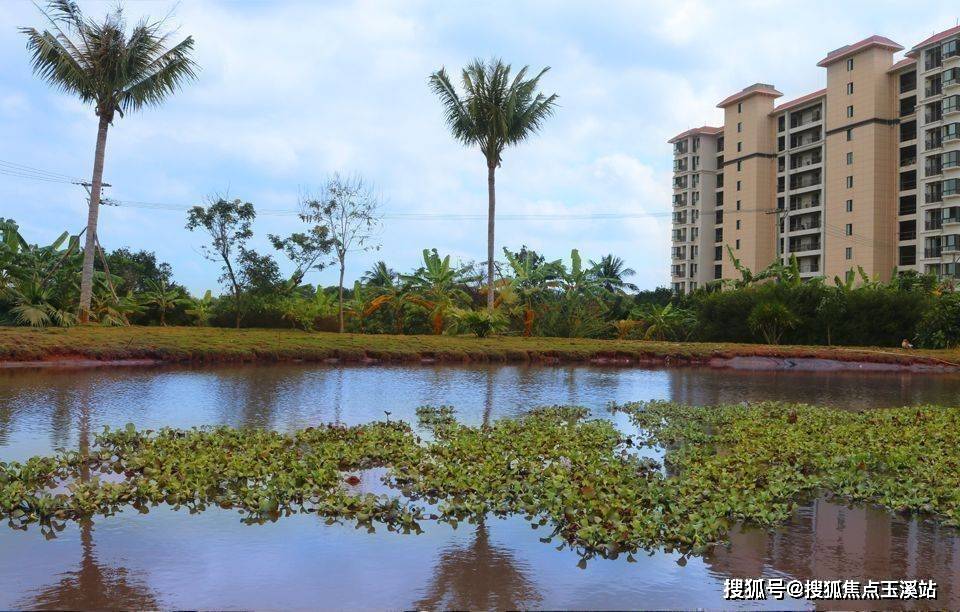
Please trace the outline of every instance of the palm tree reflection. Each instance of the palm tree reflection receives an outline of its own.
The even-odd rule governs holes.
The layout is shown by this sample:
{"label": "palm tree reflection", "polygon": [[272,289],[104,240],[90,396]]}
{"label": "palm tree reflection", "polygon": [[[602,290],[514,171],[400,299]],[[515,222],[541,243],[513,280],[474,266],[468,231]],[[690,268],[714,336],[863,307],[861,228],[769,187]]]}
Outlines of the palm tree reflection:
{"label": "palm tree reflection", "polygon": [[41,588],[32,599],[22,604],[23,608],[36,609],[83,610],[90,609],[158,609],[158,600],[143,580],[129,574],[125,568],[104,567],[97,561],[93,539],[93,525],[91,520],[80,521],[81,558],[78,570],[64,574],[57,583]]}
{"label": "palm tree reflection", "polygon": [[441,553],[434,571],[433,579],[425,590],[425,595],[413,605],[418,609],[518,609],[534,607],[541,601],[541,596],[510,552],[491,543],[484,518],[477,525],[472,544],[465,546],[455,546],[448,548]]}
{"label": "palm tree reflection", "polygon": [[[40,589],[34,598],[22,607],[41,609],[155,609],[159,606],[156,597],[142,580],[129,577],[126,569],[121,567],[115,568],[101,566],[97,561],[93,536],[93,521],[89,519],[79,520],[81,552],[80,566],[77,571],[64,574],[58,582]],[[79,394],[78,443],[81,456],[88,456],[90,448],[91,410],[92,395],[89,385],[82,385]],[[85,461],[80,470],[80,481],[87,481],[92,476]]]}

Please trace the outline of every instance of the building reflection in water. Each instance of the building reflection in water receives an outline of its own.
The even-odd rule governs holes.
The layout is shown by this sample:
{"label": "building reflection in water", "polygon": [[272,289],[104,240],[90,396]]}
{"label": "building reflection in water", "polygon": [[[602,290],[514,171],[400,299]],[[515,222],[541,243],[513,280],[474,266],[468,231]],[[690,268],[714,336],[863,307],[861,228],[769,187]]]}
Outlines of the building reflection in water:
{"label": "building reflection in water", "polygon": [[[704,559],[709,567],[719,578],[736,577],[784,576],[801,580],[815,579],[892,580],[932,579],[938,583],[938,598],[932,607],[958,609],[960,602],[960,532],[928,520],[896,515],[874,506],[852,507],[819,499],[797,510],[787,524],[770,531],[754,528],[735,529],[730,535],[730,545],[716,549]],[[854,602],[844,602],[845,608]]]}
{"label": "building reflection in water", "polygon": [[412,606],[417,609],[522,609],[535,607],[542,599],[534,585],[527,577],[525,569],[508,549],[498,547],[490,541],[488,529],[483,518],[475,527],[475,534],[470,544],[452,546],[443,550],[440,554],[433,573],[433,578],[424,590],[424,595]]}

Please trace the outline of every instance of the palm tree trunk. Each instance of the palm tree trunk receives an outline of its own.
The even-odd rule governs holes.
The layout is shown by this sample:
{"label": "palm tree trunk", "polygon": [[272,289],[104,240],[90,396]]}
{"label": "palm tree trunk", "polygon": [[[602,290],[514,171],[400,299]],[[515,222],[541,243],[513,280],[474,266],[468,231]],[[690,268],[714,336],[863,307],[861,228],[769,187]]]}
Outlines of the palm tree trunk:
{"label": "palm tree trunk", "polygon": [[339,304],[338,309],[339,329],[339,333],[344,333],[344,310],[343,303],[344,297],[343,290],[345,267],[344,263],[341,259],[339,274]]}
{"label": "palm tree trunk", "polygon": [[106,113],[101,113],[99,123],[89,204],[81,277],[81,285],[79,311],[79,323],[88,323],[92,294],[94,259],[97,237],[97,227],[99,207],[101,197],[102,181],[106,142],[109,125],[109,119]]}
{"label": "palm tree trunk", "polygon": [[487,291],[487,307],[491,312],[494,308],[494,246],[495,224],[495,163],[488,162],[488,212],[487,277],[488,284]]}

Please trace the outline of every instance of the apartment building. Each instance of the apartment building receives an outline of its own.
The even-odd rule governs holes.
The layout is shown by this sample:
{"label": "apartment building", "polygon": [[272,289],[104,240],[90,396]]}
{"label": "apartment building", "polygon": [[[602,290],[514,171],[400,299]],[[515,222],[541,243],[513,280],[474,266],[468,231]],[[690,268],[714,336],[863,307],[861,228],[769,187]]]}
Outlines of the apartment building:
{"label": "apartment building", "polygon": [[816,65],[826,70],[826,88],[778,104],[782,95],[772,84],[756,83],[722,100],[723,126],[690,129],[670,139],[674,154],[671,283],[675,292],[686,293],[713,281],[737,276],[728,248],[742,264],[755,271],[795,255],[803,278],[843,276],[860,265],[867,274],[887,278],[895,271],[913,270],[960,277],[960,39],[960,26],[921,41],[895,61],[904,46],[878,35],[831,51]]}

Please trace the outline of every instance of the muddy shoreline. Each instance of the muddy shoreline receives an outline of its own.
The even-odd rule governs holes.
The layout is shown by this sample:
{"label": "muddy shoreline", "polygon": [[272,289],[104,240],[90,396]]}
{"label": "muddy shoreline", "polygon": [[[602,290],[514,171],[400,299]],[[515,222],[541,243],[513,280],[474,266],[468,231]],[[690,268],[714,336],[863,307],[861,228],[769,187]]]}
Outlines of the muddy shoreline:
{"label": "muddy shoreline", "polygon": [[83,355],[58,355],[38,360],[0,360],[0,370],[35,369],[52,369],[59,370],[122,367],[140,367],[170,365],[209,365],[247,363],[316,363],[328,365],[358,364],[371,366],[397,364],[442,365],[458,365],[478,363],[523,363],[542,366],[571,365],[612,366],[628,368],[639,367],[699,367],[764,372],[778,371],[946,374],[960,372],[960,366],[945,362],[940,363],[924,358],[920,361],[911,361],[908,355],[904,361],[880,361],[856,358],[854,354],[848,359],[836,359],[813,357],[787,357],[758,355],[712,356],[693,358],[686,356],[636,356],[619,355],[580,357],[539,354],[527,354],[525,358],[493,356],[481,359],[449,355],[419,355],[398,357],[362,356],[352,352],[345,355],[319,358],[279,356],[272,354],[256,355],[252,358],[198,359],[177,359],[150,357],[98,359]]}

